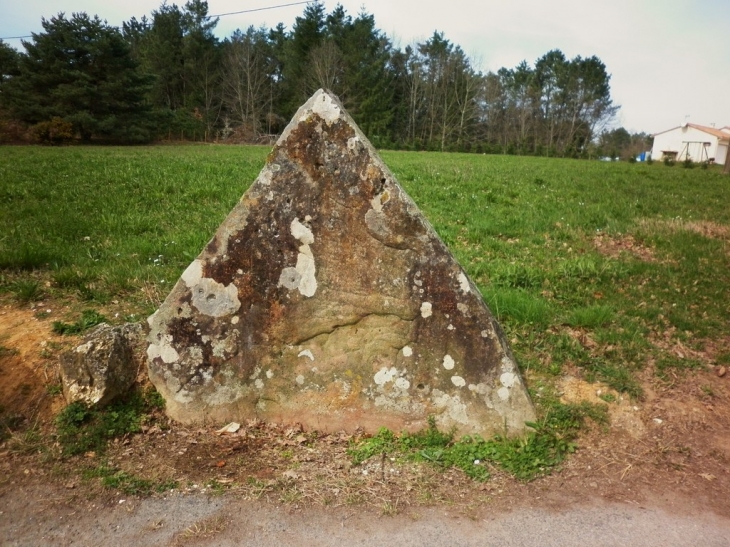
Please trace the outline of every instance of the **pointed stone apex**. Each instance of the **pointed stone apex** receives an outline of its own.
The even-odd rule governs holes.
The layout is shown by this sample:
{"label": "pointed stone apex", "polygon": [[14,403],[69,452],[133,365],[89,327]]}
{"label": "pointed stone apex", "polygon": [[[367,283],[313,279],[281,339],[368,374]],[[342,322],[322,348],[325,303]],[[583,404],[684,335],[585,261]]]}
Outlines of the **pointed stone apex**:
{"label": "pointed stone apex", "polygon": [[231,422],[254,417],[303,425],[325,431],[389,428],[415,430],[424,427],[432,414],[440,427],[455,427],[459,433],[489,435],[496,432],[520,432],[535,413],[503,334],[471,281],[334,96],[320,89],[300,108],[276,144],[262,172],[201,253],[186,270],[159,310],[150,319],[148,366],[151,380],[166,399],[169,416],[184,422]]}

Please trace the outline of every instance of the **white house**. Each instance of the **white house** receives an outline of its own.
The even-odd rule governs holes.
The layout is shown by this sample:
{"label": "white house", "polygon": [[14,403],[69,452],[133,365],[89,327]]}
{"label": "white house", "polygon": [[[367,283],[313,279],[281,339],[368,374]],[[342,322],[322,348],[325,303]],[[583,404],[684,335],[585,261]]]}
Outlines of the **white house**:
{"label": "white house", "polygon": [[730,125],[719,129],[690,123],[686,123],[682,125],[653,135],[652,159],[659,160],[669,157],[678,161],[683,161],[689,157],[692,161],[699,162],[711,160],[718,164],[723,165],[728,158],[728,149],[730,141]]}

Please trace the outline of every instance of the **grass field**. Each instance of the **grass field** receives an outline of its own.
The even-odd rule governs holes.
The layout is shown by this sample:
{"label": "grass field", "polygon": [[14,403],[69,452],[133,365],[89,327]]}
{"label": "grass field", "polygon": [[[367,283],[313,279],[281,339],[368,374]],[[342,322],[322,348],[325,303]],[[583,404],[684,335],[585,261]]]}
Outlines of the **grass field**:
{"label": "grass field", "polygon": [[[637,374],[650,364],[658,375],[703,364],[693,355],[730,328],[730,180],[714,168],[707,169],[519,157],[427,153],[383,152],[384,159],[477,284],[507,332],[520,365],[536,375],[532,387],[575,366],[590,380],[601,379],[618,391],[640,398],[642,390]],[[260,171],[269,147],[189,146],[112,148],[0,147],[0,290],[24,302],[50,297],[78,299],[88,308],[101,308],[111,301],[126,300],[137,317],[152,311]],[[730,363],[730,353],[719,352],[712,361]]]}

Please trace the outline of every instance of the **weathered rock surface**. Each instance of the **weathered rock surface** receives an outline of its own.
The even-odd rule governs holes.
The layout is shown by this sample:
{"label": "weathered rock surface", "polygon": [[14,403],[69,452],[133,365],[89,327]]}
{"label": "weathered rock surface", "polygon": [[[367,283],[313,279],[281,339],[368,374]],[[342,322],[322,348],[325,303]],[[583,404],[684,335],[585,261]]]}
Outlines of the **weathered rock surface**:
{"label": "weathered rock surface", "polygon": [[199,256],[192,262],[158,311],[149,320],[148,366],[150,378],[166,399],[168,415],[182,422],[229,421],[255,417],[332,431],[360,426],[371,432],[382,426],[413,430],[425,426],[431,414],[440,426],[457,428],[460,433],[490,434],[496,431],[522,431],[525,420],[534,420],[534,411],[504,336],[472,282],[335,98],[320,90],[300,109],[275,146],[259,176]]}
{"label": "weathered rock surface", "polygon": [[68,403],[80,401],[90,406],[104,406],[118,396],[125,394],[135,381],[140,364],[135,358],[135,346],[139,345],[143,338],[143,329],[141,324],[126,324],[115,327],[102,323],[85,335],[83,343],[61,357],[61,371],[63,394]]}

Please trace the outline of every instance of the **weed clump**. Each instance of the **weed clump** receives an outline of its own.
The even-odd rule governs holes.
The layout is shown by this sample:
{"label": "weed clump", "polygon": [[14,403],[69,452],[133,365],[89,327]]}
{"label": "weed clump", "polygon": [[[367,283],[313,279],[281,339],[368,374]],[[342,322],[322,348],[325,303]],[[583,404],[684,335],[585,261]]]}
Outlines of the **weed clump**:
{"label": "weed clump", "polygon": [[520,480],[528,481],[547,473],[577,448],[574,442],[587,417],[600,424],[607,424],[607,409],[605,405],[579,404],[565,404],[554,402],[549,404],[545,418],[539,423],[526,423],[532,429],[523,437],[512,438],[498,435],[486,441],[478,435],[466,436],[454,441],[454,430],[447,433],[437,430],[434,417],[430,417],[428,427],[420,432],[397,435],[385,427],[375,435],[352,445],[348,452],[354,464],[358,465],[379,454],[399,455],[405,460],[426,462],[445,468],[457,467],[474,480],[485,481],[490,475],[485,463],[490,462],[498,465]]}
{"label": "weed clump", "polygon": [[20,279],[13,283],[10,290],[21,303],[26,303],[39,300],[44,296],[39,282],[34,279]]}
{"label": "weed clump", "polygon": [[82,473],[82,477],[87,480],[97,478],[101,479],[102,486],[118,490],[127,495],[148,496],[154,492],[161,493],[178,487],[178,482],[173,480],[164,480],[158,481],[140,478],[126,472],[110,466],[106,462],[100,465],[86,470]]}
{"label": "weed clump", "polygon": [[84,310],[80,319],[73,323],[67,323],[59,321],[54,321],[52,328],[55,333],[63,335],[72,335],[79,334],[95,326],[107,321],[107,318],[103,315],[93,310]]}
{"label": "weed clump", "polygon": [[136,390],[124,399],[115,401],[103,409],[90,408],[82,402],[74,402],[63,409],[56,418],[57,437],[64,456],[71,456],[91,451],[103,453],[109,440],[140,432],[142,425],[150,420],[150,414],[164,408],[164,400],[156,390],[151,388],[145,391]]}

